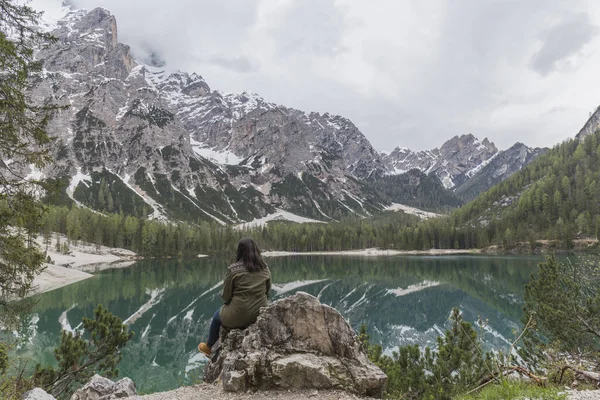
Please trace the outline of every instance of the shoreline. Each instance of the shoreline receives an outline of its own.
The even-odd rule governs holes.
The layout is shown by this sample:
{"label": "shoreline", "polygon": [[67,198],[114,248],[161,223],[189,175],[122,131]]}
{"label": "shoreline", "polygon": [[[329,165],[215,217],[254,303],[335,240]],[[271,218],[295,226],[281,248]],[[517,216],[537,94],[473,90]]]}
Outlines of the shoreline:
{"label": "shoreline", "polygon": [[[60,288],[93,277],[95,273],[109,269],[126,268],[134,264],[140,257],[132,251],[119,248],[112,248],[81,242],[71,243],[67,254],[56,251],[57,237],[54,233],[48,244],[47,254],[53,263],[45,263],[45,270],[34,278],[31,290],[28,297]],[[265,251],[261,253],[264,258],[299,256],[344,256],[367,257],[412,256],[488,255],[498,255],[533,254],[526,243],[518,243],[511,251],[503,251],[497,246],[490,246],[480,249],[440,249],[418,250],[399,250],[372,248],[356,250],[299,252],[289,251]],[[585,251],[598,244],[598,240],[578,239],[573,241],[576,245],[572,251]],[[538,240],[534,254],[543,254],[551,249],[555,241]],[[40,235],[36,240],[42,251],[47,247]],[[68,239],[63,235],[59,235],[60,243],[66,243]],[[196,258],[205,258],[211,255],[197,254]],[[560,248],[553,251],[560,252]]]}
{"label": "shoreline", "polygon": [[[56,250],[57,246],[57,236],[55,232],[47,244],[41,235],[35,240],[39,247],[50,259],[52,263],[44,263],[45,268],[40,274],[35,276],[32,284],[32,288],[27,297],[47,292],[93,277],[93,273],[109,269],[128,267],[135,263],[135,259],[138,258],[137,254],[130,250],[100,246],[79,241],[78,243],[71,242],[68,253],[64,254]],[[67,243],[67,238],[63,235],[59,235],[58,240],[62,243]]]}
{"label": "shoreline", "polygon": [[370,257],[377,256],[415,255],[431,255],[435,256],[450,255],[462,255],[481,254],[482,250],[480,249],[441,249],[419,250],[384,250],[376,248],[367,248],[369,249],[337,251],[325,251],[303,252],[273,251],[267,251],[260,253],[264,257],[304,256],[307,255],[329,255],[352,256]]}

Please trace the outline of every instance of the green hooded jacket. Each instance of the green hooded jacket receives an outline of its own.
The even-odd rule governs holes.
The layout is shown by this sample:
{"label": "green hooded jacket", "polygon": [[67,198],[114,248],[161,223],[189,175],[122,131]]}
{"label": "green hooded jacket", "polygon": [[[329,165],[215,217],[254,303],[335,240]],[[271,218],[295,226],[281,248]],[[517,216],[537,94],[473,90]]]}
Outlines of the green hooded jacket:
{"label": "green hooded jacket", "polygon": [[223,326],[231,329],[244,328],[250,325],[256,321],[261,307],[267,307],[271,289],[271,275],[268,267],[254,272],[248,271],[242,262],[236,262],[228,267],[226,275],[222,294],[225,304],[221,309],[219,315]]}

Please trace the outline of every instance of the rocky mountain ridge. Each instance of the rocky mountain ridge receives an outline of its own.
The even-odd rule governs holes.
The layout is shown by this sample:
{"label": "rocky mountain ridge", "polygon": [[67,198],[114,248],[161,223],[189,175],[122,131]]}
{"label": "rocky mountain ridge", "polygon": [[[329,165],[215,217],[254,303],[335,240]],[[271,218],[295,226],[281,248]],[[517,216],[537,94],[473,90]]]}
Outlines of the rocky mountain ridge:
{"label": "rocky mountain ridge", "polygon": [[592,113],[591,113],[589,118],[581,129],[576,136],[576,138],[580,139],[591,134],[595,133],[600,127],[600,106]]}
{"label": "rocky mountain ridge", "polygon": [[508,149],[497,153],[480,165],[479,170],[466,181],[455,189],[455,193],[466,201],[472,200],[480,194],[495,185],[503,181],[530,163],[541,155],[546,153],[549,149],[545,148],[531,148],[521,143],[517,143]]}
{"label": "rocky mountain ridge", "polygon": [[448,189],[466,181],[498,152],[487,139],[481,142],[471,135],[456,136],[435,151],[415,153],[398,149],[386,157],[375,151],[367,139],[351,121],[341,116],[301,111],[270,103],[254,93],[226,94],[211,89],[202,76],[180,72],[170,73],[162,68],[145,65],[135,60],[129,47],[119,42],[116,19],[106,10],[98,8],[89,12],[82,10],[73,11],[57,23],[52,33],[58,38],[57,42],[37,52],[37,58],[45,63],[43,72],[32,79],[31,97],[38,104],[51,103],[70,107],[56,112],[47,129],[55,139],[51,152],[55,162],[40,172],[29,166],[28,175],[64,181],[67,194],[77,203],[100,211],[117,212],[160,219],[202,220],[225,224],[252,220],[274,214],[279,209],[323,221],[337,220],[347,214],[367,215],[381,211],[393,200],[382,196],[365,184],[415,168],[438,177]]}
{"label": "rocky mountain ridge", "polygon": [[[531,148],[521,143],[517,143],[507,150],[499,151],[495,145],[486,138],[481,141],[471,134],[455,136],[444,143],[441,147],[430,150],[416,152],[406,148],[398,147],[388,154],[383,154],[383,163],[395,174],[402,174],[412,169],[417,169],[428,175],[432,174],[438,178],[446,188],[454,191],[458,194],[467,192],[467,188],[477,188],[478,192],[471,189],[467,201],[475,197],[471,193],[477,194],[488,189],[495,184],[503,180],[529,163],[539,155],[543,153],[548,149]],[[472,182],[478,182],[477,186]]]}
{"label": "rocky mountain ridge", "polygon": [[442,181],[445,187],[449,189],[459,185],[473,175],[474,170],[495,155],[498,151],[495,145],[486,138],[481,142],[471,134],[454,137],[444,143],[441,147],[426,151],[415,152],[408,149],[398,147],[388,155],[384,156],[384,161],[394,173],[399,174],[415,168],[429,174],[433,173]]}

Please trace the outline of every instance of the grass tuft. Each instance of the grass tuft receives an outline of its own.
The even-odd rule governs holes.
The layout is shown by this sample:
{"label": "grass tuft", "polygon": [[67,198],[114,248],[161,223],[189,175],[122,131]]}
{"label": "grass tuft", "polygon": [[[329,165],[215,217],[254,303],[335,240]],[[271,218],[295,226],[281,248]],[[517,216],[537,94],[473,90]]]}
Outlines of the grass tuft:
{"label": "grass tuft", "polygon": [[493,385],[484,388],[480,391],[467,396],[458,397],[457,400],[515,400],[519,399],[542,400],[567,400],[567,395],[555,387],[543,388],[527,382],[518,380],[507,380],[499,384]]}

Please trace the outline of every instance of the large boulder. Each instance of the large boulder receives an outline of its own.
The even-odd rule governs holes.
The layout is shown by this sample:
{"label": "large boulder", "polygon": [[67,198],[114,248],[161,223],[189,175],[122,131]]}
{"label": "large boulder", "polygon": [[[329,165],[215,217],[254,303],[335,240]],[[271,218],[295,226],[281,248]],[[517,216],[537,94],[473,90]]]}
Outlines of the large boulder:
{"label": "large boulder", "polygon": [[86,385],[79,389],[72,395],[71,400],[111,400],[129,397],[137,395],[135,385],[132,380],[128,378],[124,378],[116,382],[98,375],[94,375],[90,381]]}
{"label": "large boulder", "polygon": [[347,322],[334,308],[321,304],[317,298],[306,293],[299,292],[292,296],[275,302],[261,311],[256,323],[244,330],[233,330],[228,333],[222,344],[220,353],[205,367],[204,380],[210,383],[221,377],[224,390],[237,392],[252,389],[340,389],[366,396],[381,396],[388,377],[376,366],[369,361],[354,331]]}
{"label": "large boulder", "polygon": [[23,400],[56,400],[53,396],[47,393],[47,392],[40,388],[35,388],[25,393],[23,397]]}

